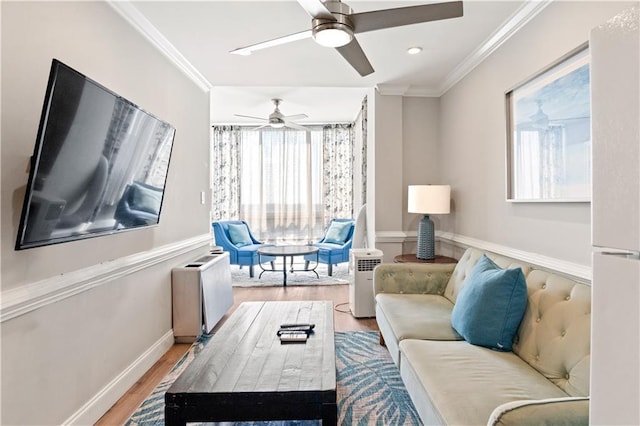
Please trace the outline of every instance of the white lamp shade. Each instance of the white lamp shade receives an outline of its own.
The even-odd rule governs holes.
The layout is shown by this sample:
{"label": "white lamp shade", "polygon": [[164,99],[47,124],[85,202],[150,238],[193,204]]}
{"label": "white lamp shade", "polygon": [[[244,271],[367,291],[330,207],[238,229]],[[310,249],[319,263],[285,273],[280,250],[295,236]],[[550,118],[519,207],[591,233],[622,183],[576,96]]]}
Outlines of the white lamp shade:
{"label": "white lamp shade", "polygon": [[408,190],[408,213],[433,214],[446,214],[450,213],[450,185],[409,185]]}

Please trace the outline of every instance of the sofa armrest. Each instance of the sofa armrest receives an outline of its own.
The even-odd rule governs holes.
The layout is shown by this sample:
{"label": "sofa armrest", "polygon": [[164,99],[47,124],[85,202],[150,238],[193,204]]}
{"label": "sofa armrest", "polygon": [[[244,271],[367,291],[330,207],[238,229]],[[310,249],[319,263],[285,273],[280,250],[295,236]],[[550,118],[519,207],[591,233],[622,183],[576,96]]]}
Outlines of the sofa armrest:
{"label": "sofa armrest", "polygon": [[488,422],[488,426],[503,425],[514,425],[522,426],[548,424],[568,426],[571,425],[589,425],[589,397],[568,397],[566,398],[557,398],[537,400],[530,400],[514,401],[500,405],[492,413]]}
{"label": "sofa armrest", "polygon": [[375,296],[379,293],[434,294],[442,295],[455,267],[455,264],[388,263],[384,263],[377,266],[374,271],[373,283]]}

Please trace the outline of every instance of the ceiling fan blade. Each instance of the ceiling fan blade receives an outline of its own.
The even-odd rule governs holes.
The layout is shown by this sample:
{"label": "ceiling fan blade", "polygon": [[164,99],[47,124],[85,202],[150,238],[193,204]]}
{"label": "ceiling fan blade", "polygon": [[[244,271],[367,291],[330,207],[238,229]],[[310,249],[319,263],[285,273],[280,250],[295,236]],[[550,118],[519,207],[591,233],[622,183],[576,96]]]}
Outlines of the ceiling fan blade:
{"label": "ceiling fan blade", "polygon": [[303,131],[310,131],[309,129],[303,126],[293,123],[289,122],[285,122],[285,127],[287,127]]}
{"label": "ceiling fan blade", "polygon": [[303,114],[305,113],[287,116],[285,116],[281,117],[286,120],[297,120],[307,118],[309,117],[305,114]]}
{"label": "ceiling fan blade", "polygon": [[301,32],[300,32],[281,37],[267,41],[258,43],[251,45],[235,49],[229,52],[233,54],[244,55],[250,55],[254,51],[276,46],[283,44],[308,38],[312,37],[312,30],[306,30]]}
{"label": "ceiling fan blade", "polygon": [[319,18],[333,20],[337,20],[334,16],[325,6],[320,0],[297,0],[300,5],[307,11],[312,18]]}
{"label": "ceiling fan blade", "polygon": [[344,46],[335,48],[350,64],[362,77],[366,76],[374,72],[373,68],[355,37],[354,37],[351,42]]}
{"label": "ceiling fan blade", "polygon": [[234,114],[234,116],[238,117],[254,119],[255,120],[266,121],[268,122],[269,120],[264,118],[252,116],[238,114]]}
{"label": "ceiling fan blade", "polygon": [[260,126],[252,128],[247,128],[247,130],[249,130],[253,131],[261,129],[266,127],[270,127],[269,124],[265,124]]}
{"label": "ceiling fan blade", "polygon": [[463,1],[456,1],[454,2],[440,3],[389,9],[358,13],[351,14],[350,18],[354,26],[354,33],[359,33],[387,28],[395,27],[419,23],[459,17],[463,15]]}

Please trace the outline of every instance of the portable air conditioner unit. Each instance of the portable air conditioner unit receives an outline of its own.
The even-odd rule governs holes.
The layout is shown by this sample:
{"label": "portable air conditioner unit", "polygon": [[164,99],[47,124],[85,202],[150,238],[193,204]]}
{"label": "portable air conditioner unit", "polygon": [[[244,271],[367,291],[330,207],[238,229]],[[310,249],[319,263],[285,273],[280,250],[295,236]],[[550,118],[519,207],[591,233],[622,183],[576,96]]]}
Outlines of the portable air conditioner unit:
{"label": "portable air conditioner unit", "polygon": [[373,271],[376,266],[382,262],[383,252],[377,249],[352,248],[350,254],[350,260],[349,267],[350,271],[349,302],[351,312],[354,317],[358,318],[371,317],[375,317],[375,306],[373,288]]}

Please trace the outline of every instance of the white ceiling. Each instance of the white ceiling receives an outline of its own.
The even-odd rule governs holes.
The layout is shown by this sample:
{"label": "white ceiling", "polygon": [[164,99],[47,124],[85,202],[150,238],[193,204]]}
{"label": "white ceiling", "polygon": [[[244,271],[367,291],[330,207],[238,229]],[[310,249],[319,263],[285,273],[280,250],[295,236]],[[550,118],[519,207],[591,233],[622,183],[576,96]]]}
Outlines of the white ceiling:
{"label": "white ceiling", "polygon": [[[353,121],[366,91],[374,87],[384,90],[417,95],[441,95],[452,83],[454,78],[472,57],[478,58],[497,35],[523,11],[529,1],[492,1],[464,0],[464,17],[363,33],[356,36],[376,72],[363,78],[334,49],[322,47],[309,38],[256,52],[249,56],[230,55],[233,49],[309,29],[311,18],[295,0],[267,1],[139,1],[130,3],[139,16],[157,30],[212,87],[212,123],[248,123],[232,114],[266,117],[273,111],[272,97],[282,98],[281,112],[286,115],[305,113],[308,117],[298,123],[311,123]],[[429,1],[372,1],[346,0],[355,12],[360,12],[429,3]],[[418,45],[424,49],[420,55],[407,55],[406,48]]]}

